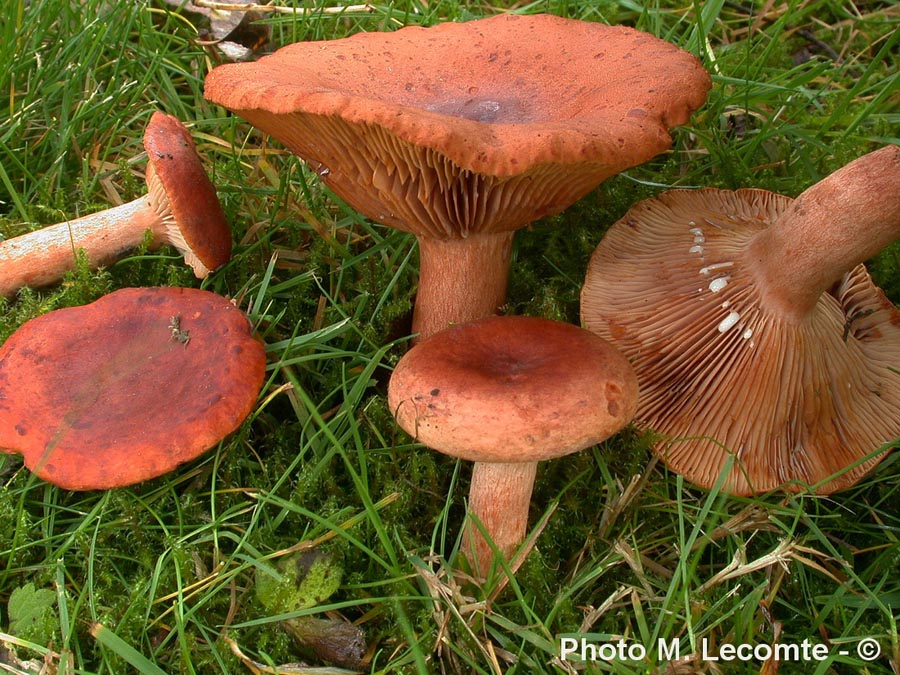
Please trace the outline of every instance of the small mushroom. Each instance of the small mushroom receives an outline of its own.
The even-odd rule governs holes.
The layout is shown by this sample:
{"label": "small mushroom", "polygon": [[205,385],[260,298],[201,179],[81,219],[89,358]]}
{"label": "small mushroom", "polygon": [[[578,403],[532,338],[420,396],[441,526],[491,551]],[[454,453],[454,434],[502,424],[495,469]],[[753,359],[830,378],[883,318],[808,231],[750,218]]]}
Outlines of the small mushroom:
{"label": "small mushroom", "polygon": [[142,142],[149,158],[146,173],[147,194],[131,202],[73,220],[64,222],[0,242],[0,296],[9,296],[24,286],[40,287],[54,283],[75,266],[75,252],[80,249],[84,251],[92,268],[108,265],[140,245],[150,231],[152,249],[171,244],[179,251],[198,278],[203,278],[229,260],[231,253],[231,233],[214,188],[203,169],[190,134],[178,119],[160,112],[152,114]]}
{"label": "small mushroom", "polygon": [[0,347],[0,452],[22,453],[26,466],[42,479],[66,489],[83,490],[122,487],[164,474],[205,452],[238,427],[253,408],[264,379],[266,359],[263,345],[251,335],[251,327],[244,313],[225,298],[206,291],[184,288],[127,288],[112,293],[86,306],[53,311],[25,323]]}
{"label": "small mushroom", "polygon": [[450,325],[494,314],[505,302],[508,270],[514,231],[541,217],[560,212],[609,177],[652,158],[671,145],[668,130],[687,121],[691,113],[704,103],[711,79],[695,56],[638,30],[544,15],[503,15],[461,23],[444,23],[430,28],[408,27],[389,33],[365,33],[338,40],[291,44],[256,62],[218,66],[207,75],[204,95],[277,138],[318,172],[325,184],[361,213],[378,222],[416,235],[420,251],[420,276],[412,330],[424,337]]}
{"label": "small mushroom", "polygon": [[852,486],[885,455],[877,450],[900,435],[900,313],[874,284],[862,263],[900,235],[900,146],[889,146],[856,159],[793,199],[763,190],[675,190],[641,202],[610,228],[592,256],[582,294],[582,319],[586,327],[614,343],[634,365],[642,389],[636,421],[664,436],[654,449],[670,467],[701,487],[711,488],[725,471],[723,490],[742,496],[782,487],[796,491],[812,486],[821,494]]}
{"label": "small mushroom", "polygon": [[[388,403],[400,427],[423,444],[445,454],[475,462],[469,494],[469,510],[485,528],[501,554],[508,559],[523,540],[526,531],[529,505],[538,462],[567,455],[605,440],[629,422],[637,402],[637,381],[629,364],[608,342],[576,326],[540,318],[507,316],[486,318],[445,329],[418,343],[398,361],[389,384]],[[477,574],[487,574],[493,560],[492,548],[470,521],[465,527],[463,549]]]}

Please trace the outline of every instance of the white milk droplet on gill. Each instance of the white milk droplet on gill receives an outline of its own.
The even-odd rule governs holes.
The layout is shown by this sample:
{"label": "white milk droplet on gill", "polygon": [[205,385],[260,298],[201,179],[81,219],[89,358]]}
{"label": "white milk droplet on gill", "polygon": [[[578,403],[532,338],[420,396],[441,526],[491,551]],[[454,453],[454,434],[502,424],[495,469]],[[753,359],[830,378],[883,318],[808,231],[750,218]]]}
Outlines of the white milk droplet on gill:
{"label": "white milk droplet on gill", "polygon": [[722,290],[727,286],[728,282],[728,277],[721,277],[713,280],[709,283],[709,290],[714,293],[720,292]]}
{"label": "white milk droplet on gill", "polygon": [[732,311],[719,323],[718,328],[718,332],[723,333],[727,331],[731,328],[736,325],[740,318],[740,314],[736,311]]}
{"label": "white milk droplet on gill", "polygon": [[731,267],[734,265],[734,261],[728,261],[726,262],[718,263],[701,268],[698,272],[702,275],[707,275],[714,271]]}

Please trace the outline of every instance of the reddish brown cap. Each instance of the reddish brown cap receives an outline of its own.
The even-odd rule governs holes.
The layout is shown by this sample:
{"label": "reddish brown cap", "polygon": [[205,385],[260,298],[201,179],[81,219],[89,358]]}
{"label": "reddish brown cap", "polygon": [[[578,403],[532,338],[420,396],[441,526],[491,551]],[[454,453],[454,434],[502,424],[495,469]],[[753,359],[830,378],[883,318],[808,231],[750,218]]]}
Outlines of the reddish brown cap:
{"label": "reddish brown cap", "polygon": [[[582,295],[582,318],[586,327],[614,343],[634,365],[642,391],[635,421],[665,436],[654,448],[668,466],[702,487],[712,488],[730,460],[734,463],[723,484],[726,492],[749,495],[782,486],[795,491],[814,484],[819,492],[832,492],[852,485],[883,457],[875,451],[900,435],[900,313],[874,284],[859,261],[900,233],[900,211],[895,204],[900,193],[900,149],[893,147],[865,156],[809,189],[796,200],[761,190],[722,190],[672,191],[639,203],[608,231],[591,259]],[[791,281],[786,285],[764,275],[777,270]],[[834,284],[831,269],[845,269]],[[804,308],[807,295],[816,299],[809,309]],[[833,481],[828,477],[852,467]]]}
{"label": "reddish brown cap", "polygon": [[148,156],[147,182],[149,198],[153,207],[166,222],[167,241],[179,250],[198,278],[203,278],[229,261],[232,248],[231,232],[214,187],[206,175],[189,132],[179,120],[161,112],[154,112],[144,135],[143,144]]}
{"label": "reddish brown cap", "polygon": [[21,453],[27,466],[42,479],[71,490],[103,489],[128,485],[167,473],[183,462],[193,459],[236,429],[253,408],[264,378],[266,360],[263,345],[252,336],[247,317],[228,300],[210,292],[184,288],[130,288],[116,291],[87,306],[53,311],[24,324],[0,349],[0,450]]}
{"label": "reddish brown cap", "polygon": [[399,361],[390,380],[388,401],[400,427],[425,445],[449,455],[477,462],[533,462],[562,456],[603,441],[630,421],[637,401],[637,381],[629,364],[609,343],[576,326],[541,318],[504,316],[486,318],[446,329],[417,344]]}
{"label": "reddish brown cap", "polygon": [[696,57],[666,42],[636,30],[545,15],[521,16],[509,14],[461,23],[444,23],[430,28],[408,27],[389,33],[367,33],[332,41],[291,44],[254,63],[228,64],[215,68],[206,79],[205,96],[244,117],[314,165],[325,183],[358,210],[377,221],[414,233],[444,239],[480,232],[512,231],[542,216],[561,211],[610,176],[645,161],[670,147],[669,129],[684,122],[704,102],[711,80]]}

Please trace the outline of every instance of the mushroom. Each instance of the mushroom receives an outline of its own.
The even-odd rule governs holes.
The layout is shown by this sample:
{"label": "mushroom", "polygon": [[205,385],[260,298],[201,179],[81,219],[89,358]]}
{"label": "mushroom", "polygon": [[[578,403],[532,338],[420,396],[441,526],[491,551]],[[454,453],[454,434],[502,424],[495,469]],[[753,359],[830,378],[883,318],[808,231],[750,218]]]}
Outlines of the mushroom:
{"label": "mushroom", "polygon": [[671,146],[668,130],[683,123],[705,100],[711,78],[693,55],[641,31],[545,15],[522,16],[509,14],[463,23],[444,23],[430,28],[406,27],[391,33],[368,33],[337,40],[291,44],[254,63],[226,64],[213,69],[206,78],[205,95],[275,137],[306,161],[341,198],[372,220],[416,235],[420,252],[420,276],[412,330],[424,337],[451,324],[494,314],[505,301],[513,232],[538,218],[560,212],[611,176],[651,158]]}
{"label": "mushroom", "polygon": [[[508,559],[524,538],[537,462],[567,455],[605,440],[626,425],[634,413],[637,400],[636,377],[626,360],[606,341],[576,326],[543,318],[504,316],[485,318],[445,329],[418,343],[400,359],[389,382],[388,403],[400,427],[423,444],[445,454],[475,462],[469,494],[469,510],[489,534],[499,552]],[[464,528],[463,549],[477,574],[486,575],[493,561],[492,547],[470,521]]]}
{"label": "mushroom", "polygon": [[639,203],[610,228],[592,256],[582,292],[582,319],[586,327],[614,343],[634,365],[642,389],[636,422],[663,435],[653,448],[669,467],[701,487],[712,488],[722,475],[724,491],[743,496],[782,487],[828,493],[852,486],[884,456],[883,444],[900,437],[900,313],[874,284],[862,263],[900,235],[900,146],[888,146],[856,159],[793,199],[763,190],[673,190]]}
{"label": "mushroom", "polygon": [[125,288],[105,296],[89,305],[52,311],[25,323],[0,347],[0,452],[21,453],[28,468],[45,481],[73,490],[105,489],[124,486],[159,476],[200,455],[238,427],[253,408],[264,379],[266,359],[263,345],[252,336],[245,314],[225,298],[206,291],[184,288]]}
{"label": "mushroom", "polygon": [[140,245],[149,230],[151,249],[170,244],[177,248],[198,279],[203,278],[229,260],[232,246],[230,230],[213,186],[204,171],[190,135],[179,119],[156,111],[151,117],[142,141],[148,157],[146,177],[148,193],[131,202],[73,220],[64,222],[0,242],[0,296],[10,296],[23,286],[45,286],[58,281],[67,270],[75,269],[76,250],[83,249],[92,268],[108,265]]}

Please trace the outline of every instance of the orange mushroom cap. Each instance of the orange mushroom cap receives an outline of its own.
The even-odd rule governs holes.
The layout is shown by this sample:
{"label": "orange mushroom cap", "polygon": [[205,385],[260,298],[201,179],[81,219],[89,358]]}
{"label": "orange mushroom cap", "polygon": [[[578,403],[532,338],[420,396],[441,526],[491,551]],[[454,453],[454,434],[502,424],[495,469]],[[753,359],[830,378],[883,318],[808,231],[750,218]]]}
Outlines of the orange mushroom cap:
{"label": "orange mushroom cap", "polygon": [[398,362],[389,383],[388,400],[399,426],[424,444],[445,454],[477,462],[535,462],[563,456],[601,442],[625,426],[632,417],[637,401],[637,382],[631,367],[608,342],[581,328],[561,322],[533,317],[504,316],[486,318],[445,329],[416,345]]}
{"label": "orange mushroom cap", "polygon": [[323,181],[363,214],[392,227],[441,239],[463,237],[476,232],[512,231],[544,215],[560,212],[609,176],[645,161],[670,147],[669,129],[684,122],[705,100],[711,78],[694,56],[662,40],[636,30],[545,15],[521,16],[508,14],[462,23],[449,22],[426,28],[409,26],[391,33],[368,33],[331,41],[291,44],[254,63],[228,64],[212,69],[206,80],[205,95],[274,136],[318,169]]}
{"label": "orange mushroom cap", "polygon": [[205,172],[190,133],[177,118],[158,111],[153,113],[143,138],[143,144],[148,156],[147,183],[149,200],[152,206],[165,220],[168,241],[179,250],[198,278],[203,278],[229,261],[232,250],[231,232],[214,187]]}
{"label": "orange mushroom cap", "polygon": [[26,465],[42,479],[64,488],[79,490],[121,487],[159,476],[194,458],[235,430],[252,410],[263,382],[266,362],[263,345],[252,336],[247,316],[228,300],[210,292],[184,288],[124,288],[85,306],[53,311],[25,323],[0,348],[0,451],[22,454]]}
{"label": "orange mushroom cap", "polygon": [[876,451],[900,436],[900,312],[873,283],[861,262],[900,235],[900,148],[892,145],[855,160],[793,199],[761,190],[676,190],[639,203],[609,229],[592,256],[582,292],[582,319],[586,327],[615,344],[635,367],[642,391],[635,422],[664,436],[653,448],[671,468],[701,487],[711,488],[732,460],[722,489],[742,496],[781,487],[796,491],[811,485],[824,494],[853,485],[885,455]]}

